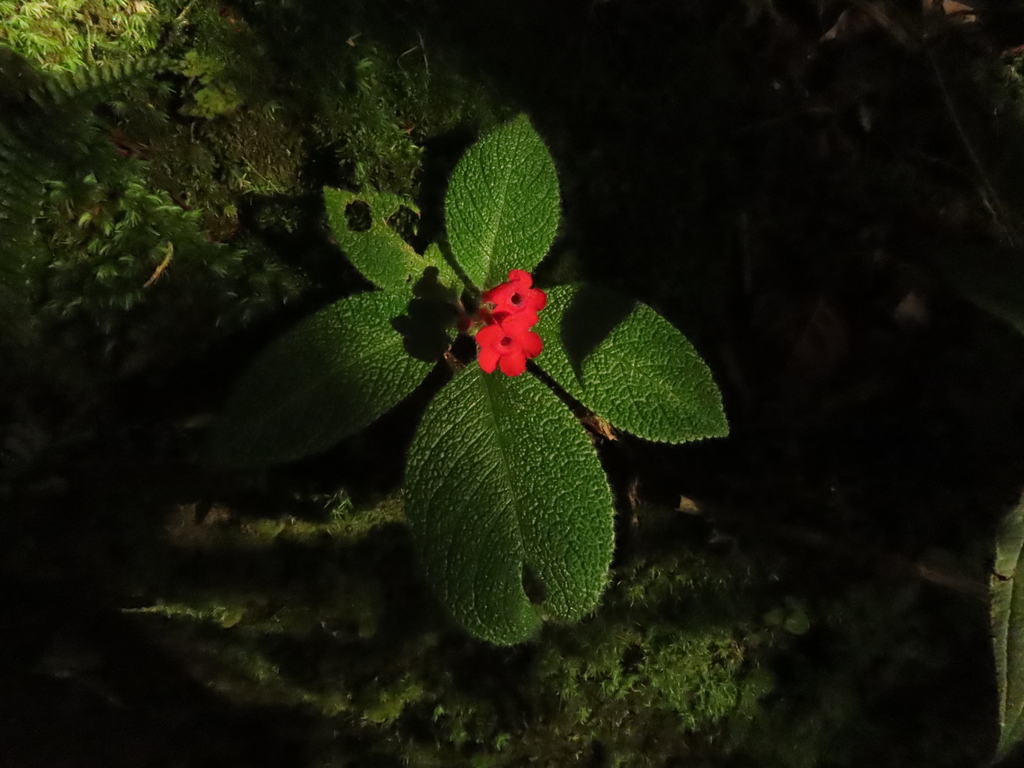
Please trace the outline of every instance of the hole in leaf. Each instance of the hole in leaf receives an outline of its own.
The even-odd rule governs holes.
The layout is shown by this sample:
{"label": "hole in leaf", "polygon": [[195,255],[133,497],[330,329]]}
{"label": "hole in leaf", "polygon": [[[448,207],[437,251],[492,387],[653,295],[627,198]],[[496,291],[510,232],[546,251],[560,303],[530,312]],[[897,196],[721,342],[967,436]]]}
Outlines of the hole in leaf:
{"label": "hole in leaf", "polygon": [[415,244],[418,234],[420,218],[418,213],[404,205],[399,207],[396,212],[386,219],[388,226],[407,242]]}
{"label": "hole in leaf", "polygon": [[522,569],[522,586],[523,590],[531,604],[536,605],[544,603],[547,599],[547,590],[546,585],[537,571],[527,563],[524,563]]}
{"label": "hole in leaf", "polygon": [[370,205],[363,201],[353,201],[346,206],[345,214],[348,226],[351,231],[360,232],[368,231],[372,225],[372,218]]}

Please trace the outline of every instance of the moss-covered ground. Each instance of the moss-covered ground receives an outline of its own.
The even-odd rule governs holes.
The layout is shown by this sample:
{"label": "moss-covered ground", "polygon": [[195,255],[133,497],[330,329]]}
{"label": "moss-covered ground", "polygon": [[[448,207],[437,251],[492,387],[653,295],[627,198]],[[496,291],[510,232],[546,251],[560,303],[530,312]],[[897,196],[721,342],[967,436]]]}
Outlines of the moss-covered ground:
{"label": "moss-covered ground", "polygon": [[[0,2],[0,765],[17,768],[489,766],[983,767],[996,741],[996,705],[984,593],[994,527],[1024,485],[1024,342],[1011,323],[1020,292],[971,267],[992,256],[1018,260],[1024,236],[1024,13],[1011,4],[816,0],[113,0]],[[610,586],[595,614],[576,626],[548,625],[534,643],[492,648],[454,627],[421,581],[402,515],[402,458],[425,400],[417,394],[362,434],[315,458],[257,473],[216,473],[200,461],[206,429],[242,368],[270,340],[305,314],[366,286],[326,232],[321,187],[372,188],[417,198],[426,223],[437,222],[446,175],[474,138],[523,110],[552,149],[562,185],[565,217],[541,281],[585,277],[636,294],[684,331],[709,363],[724,394],[732,436],[677,448],[595,437],[618,499],[618,542]]]}

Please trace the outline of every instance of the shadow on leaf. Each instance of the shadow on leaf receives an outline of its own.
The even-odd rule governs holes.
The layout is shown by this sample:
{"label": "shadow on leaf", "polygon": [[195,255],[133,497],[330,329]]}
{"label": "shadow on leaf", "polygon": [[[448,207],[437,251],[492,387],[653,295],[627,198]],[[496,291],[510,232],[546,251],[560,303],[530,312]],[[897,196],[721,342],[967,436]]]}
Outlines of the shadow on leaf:
{"label": "shadow on leaf", "polygon": [[589,356],[634,309],[636,301],[606,288],[583,284],[574,294],[561,319],[560,332],[563,345],[570,364],[579,383],[583,384],[583,364]]}
{"label": "shadow on leaf", "polygon": [[391,322],[392,327],[402,335],[404,348],[409,355],[424,362],[435,362],[451,344],[450,330],[453,326],[456,317],[454,289],[444,286],[438,279],[439,270],[435,267],[428,267],[413,287],[413,297],[408,305],[406,314],[394,318]]}

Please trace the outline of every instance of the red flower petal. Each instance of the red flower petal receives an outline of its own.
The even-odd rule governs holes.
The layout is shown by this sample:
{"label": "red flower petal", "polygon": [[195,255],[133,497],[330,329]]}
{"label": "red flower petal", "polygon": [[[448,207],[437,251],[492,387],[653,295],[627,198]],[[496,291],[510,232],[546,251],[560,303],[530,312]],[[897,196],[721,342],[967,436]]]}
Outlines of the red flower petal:
{"label": "red flower petal", "polygon": [[540,336],[533,331],[527,331],[516,338],[519,347],[523,352],[527,358],[533,358],[539,355],[543,349],[543,342]]}
{"label": "red flower petal", "polygon": [[546,305],[546,294],[542,291],[532,288],[532,278],[529,273],[523,270],[514,269],[509,272],[509,281],[484,292],[481,297],[483,303],[495,305],[497,310],[513,313],[524,311],[538,311]]}
{"label": "red flower petal", "polygon": [[524,270],[518,269],[514,269],[509,272],[508,278],[510,282],[517,283],[521,283],[516,288],[525,289],[529,289],[532,285],[532,276]]}
{"label": "red flower petal", "polygon": [[481,297],[483,304],[496,306],[492,313],[482,306],[478,317],[488,324],[476,333],[475,339],[479,347],[478,360],[481,370],[491,374],[497,366],[507,376],[518,376],[525,372],[527,360],[535,357],[543,351],[543,342],[541,337],[530,329],[540,321],[537,312],[547,304],[546,294],[542,290],[532,288],[532,277],[524,270],[510,270],[509,281],[484,292]]}
{"label": "red flower petal", "polygon": [[475,337],[478,345],[482,348],[490,348],[497,347],[506,333],[499,324],[495,323],[484,327],[478,331]]}
{"label": "red flower petal", "polygon": [[512,294],[516,292],[516,287],[512,283],[505,282],[497,286],[482,293],[481,297],[482,303],[487,303],[500,304],[507,303]]}
{"label": "red flower petal", "polygon": [[500,367],[502,372],[508,376],[520,376],[526,369],[526,357],[517,348],[506,354],[501,356],[500,361]]}
{"label": "red flower petal", "polygon": [[481,348],[477,357],[478,362],[482,370],[486,373],[493,373],[501,356],[497,351],[489,347],[487,348]]}
{"label": "red flower petal", "polygon": [[495,313],[494,317],[500,327],[507,333],[511,335],[516,336],[526,332],[535,325],[539,320],[537,313],[530,310],[517,313]]}

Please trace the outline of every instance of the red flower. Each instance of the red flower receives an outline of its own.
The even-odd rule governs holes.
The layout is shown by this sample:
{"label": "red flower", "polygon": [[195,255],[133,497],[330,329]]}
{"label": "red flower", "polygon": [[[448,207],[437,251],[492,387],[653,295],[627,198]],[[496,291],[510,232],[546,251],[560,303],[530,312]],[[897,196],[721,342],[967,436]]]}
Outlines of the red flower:
{"label": "red flower", "polygon": [[529,330],[538,320],[536,312],[528,310],[518,313],[497,312],[492,315],[492,322],[477,333],[475,338],[479,346],[478,361],[482,370],[487,373],[492,373],[499,365],[502,372],[509,376],[520,376],[526,369],[526,361],[539,355],[543,348],[543,343],[539,335]]}
{"label": "red flower", "polygon": [[506,312],[513,314],[528,310],[535,313],[543,309],[546,304],[546,294],[541,290],[532,288],[532,277],[528,272],[518,269],[514,269],[509,272],[509,280],[483,293],[481,297],[483,303],[490,303],[495,305],[495,312]]}
{"label": "red flower", "polygon": [[544,347],[539,335],[530,330],[539,320],[537,312],[546,305],[547,299],[543,291],[533,288],[531,275],[524,270],[514,269],[509,272],[509,280],[483,293],[479,310],[474,318],[466,317],[460,319],[460,330],[467,330],[481,322],[486,325],[476,333],[476,341],[479,347],[478,361],[482,370],[491,374],[498,366],[507,376],[519,376],[526,370],[526,361],[539,355]]}

